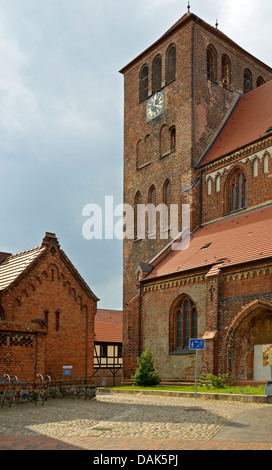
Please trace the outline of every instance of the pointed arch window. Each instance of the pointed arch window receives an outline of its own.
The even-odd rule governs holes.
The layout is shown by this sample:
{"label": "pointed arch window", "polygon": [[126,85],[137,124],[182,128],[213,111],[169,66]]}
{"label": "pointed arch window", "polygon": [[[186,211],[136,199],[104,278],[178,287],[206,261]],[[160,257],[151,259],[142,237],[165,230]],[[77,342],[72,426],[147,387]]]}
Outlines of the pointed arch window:
{"label": "pointed arch window", "polygon": [[148,97],[148,80],[149,70],[147,65],[144,65],[141,70],[140,72],[139,83],[139,100],[140,102],[144,100]]}
{"label": "pointed arch window", "polygon": [[207,50],[207,78],[212,80],[216,80],[217,78],[217,72],[216,74],[217,68],[217,56],[216,51],[213,46],[210,45]]}
{"label": "pointed arch window", "polygon": [[231,75],[231,64],[229,58],[225,55],[222,56],[221,73],[221,79],[223,83],[225,86],[229,86],[230,85]]}
{"label": "pointed arch window", "polygon": [[134,201],[134,239],[136,240],[140,239],[141,223],[140,216],[139,205],[142,204],[142,199],[140,191],[137,191]]}
{"label": "pointed arch window", "polygon": [[170,83],[170,82],[175,80],[176,76],[176,48],[173,44],[169,49],[167,53],[166,73],[166,83]]}
{"label": "pointed arch window", "polygon": [[256,82],[256,86],[259,87],[265,84],[265,79],[264,81],[263,77],[259,76],[261,77],[258,77]]}
{"label": "pointed arch window", "polygon": [[170,224],[170,204],[171,190],[171,186],[170,181],[171,180],[167,179],[164,184],[163,187],[163,203],[164,207],[163,214],[163,230],[169,230]]}
{"label": "pointed arch window", "polygon": [[157,56],[154,61],[153,63],[152,78],[152,85],[153,93],[154,93],[160,90],[162,86],[162,61],[161,56]]}
{"label": "pointed arch window", "polygon": [[237,211],[243,209],[247,207],[247,180],[245,174],[239,169],[232,173],[227,183],[227,199],[228,203],[227,212],[232,212]]}
{"label": "pointed arch window", "polygon": [[174,310],[172,314],[170,329],[170,351],[176,354],[185,352],[189,353],[189,338],[198,338],[198,316],[196,307],[193,301],[187,297],[182,298],[182,299]]}
{"label": "pointed arch window", "polygon": [[154,185],[152,185],[149,190],[148,197],[148,205],[149,203],[148,212],[148,238],[151,239],[155,239],[156,237],[156,211],[155,207],[156,203],[156,189]]}
{"label": "pointed arch window", "polygon": [[253,85],[252,74],[250,71],[251,70],[246,69],[244,72],[244,84],[243,88],[244,94],[248,93],[249,92],[253,89]]}

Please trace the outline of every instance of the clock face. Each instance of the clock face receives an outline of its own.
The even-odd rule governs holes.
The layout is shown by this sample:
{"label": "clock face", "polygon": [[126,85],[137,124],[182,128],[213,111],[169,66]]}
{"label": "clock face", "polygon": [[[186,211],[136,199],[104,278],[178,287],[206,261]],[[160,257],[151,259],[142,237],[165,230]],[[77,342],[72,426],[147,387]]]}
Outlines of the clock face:
{"label": "clock face", "polygon": [[155,118],[164,112],[164,96],[163,92],[157,92],[149,99],[147,103],[147,107],[146,111],[147,121],[149,121]]}

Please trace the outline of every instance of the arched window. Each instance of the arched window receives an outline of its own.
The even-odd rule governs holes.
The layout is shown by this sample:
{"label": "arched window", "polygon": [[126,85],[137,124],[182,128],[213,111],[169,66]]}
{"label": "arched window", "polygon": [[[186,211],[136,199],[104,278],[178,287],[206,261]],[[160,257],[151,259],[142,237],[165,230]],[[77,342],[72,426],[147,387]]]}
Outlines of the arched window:
{"label": "arched window", "polygon": [[227,182],[227,187],[226,185],[227,193],[227,202],[228,206],[227,208],[227,212],[231,212],[239,210],[247,207],[247,180],[243,172],[239,169],[238,169],[232,173]]}
{"label": "arched window", "polygon": [[216,188],[216,192],[220,192],[220,190],[221,178],[219,174],[216,178],[215,183]]}
{"label": "arched window", "polygon": [[243,88],[244,94],[248,93],[249,92],[253,89],[253,84],[252,75],[250,71],[251,70],[246,69],[244,72],[244,84]]}
{"label": "arched window", "polygon": [[157,56],[154,61],[153,64],[153,68],[152,73],[153,71],[152,77],[153,93],[154,93],[160,90],[162,86],[162,61],[161,56]]}
{"label": "arched window", "polygon": [[142,204],[142,200],[140,191],[137,191],[134,201],[134,238],[135,240],[140,239],[141,225],[142,221],[140,220],[139,211],[139,204]]}
{"label": "arched window", "polygon": [[189,338],[198,338],[198,316],[196,306],[190,298],[184,297],[178,304],[171,314],[170,327],[170,351],[176,353],[189,352]]}
{"label": "arched window", "polygon": [[146,66],[145,64],[140,71],[139,84],[139,101],[141,101],[145,100],[148,96],[148,73],[149,73],[147,64]]}
{"label": "arched window", "polygon": [[264,173],[268,173],[269,169],[269,156],[267,153],[264,157],[263,164],[263,171]]}
{"label": "arched window", "polygon": [[258,158],[255,158],[253,162],[253,177],[257,177],[258,175]]}
{"label": "arched window", "polygon": [[170,181],[171,180],[167,179],[164,184],[163,187],[163,203],[164,207],[163,214],[163,230],[169,230],[170,224],[170,208],[171,190],[171,186]]}
{"label": "arched window", "polygon": [[160,134],[160,156],[165,156],[165,155],[175,151],[176,145],[176,130],[175,126],[171,126],[169,129],[167,125],[163,125],[161,129]]}
{"label": "arched window", "polygon": [[176,128],[177,127],[173,126],[169,129],[170,135],[170,150],[171,152],[175,151],[176,147]]}
{"label": "arched window", "polygon": [[173,44],[169,49],[167,53],[166,73],[166,83],[170,83],[171,81],[175,80],[176,76],[176,48]]}
{"label": "arched window", "polygon": [[155,208],[156,202],[156,190],[154,185],[152,185],[149,190],[148,197],[148,205],[149,203],[148,212],[148,238],[153,239],[156,237],[156,212]]}
{"label": "arched window", "polygon": [[258,77],[256,82],[256,86],[259,87],[263,85],[264,83],[265,85],[265,79],[264,81],[263,77]]}
{"label": "arched window", "polygon": [[58,331],[59,331],[60,325],[60,313],[61,312],[57,311],[55,313],[55,330]]}
{"label": "arched window", "polygon": [[231,76],[231,64],[229,58],[225,55],[222,56],[221,73],[221,79],[224,85],[228,86],[229,84],[230,86]]}
{"label": "arched window", "polygon": [[207,75],[208,79],[215,80],[217,79],[217,64],[216,51],[213,46],[209,46],[207,50]]}

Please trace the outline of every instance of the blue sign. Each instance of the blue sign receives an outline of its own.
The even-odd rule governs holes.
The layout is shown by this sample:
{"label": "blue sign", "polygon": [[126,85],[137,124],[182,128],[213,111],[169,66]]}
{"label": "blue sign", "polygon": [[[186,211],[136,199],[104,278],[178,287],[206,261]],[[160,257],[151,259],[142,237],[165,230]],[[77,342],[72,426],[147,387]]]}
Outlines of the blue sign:
{"label": "blue sign", "polygon": [[205,341],[206,340],[200,339],[190,339],[189,342],[189,349],[192,350],[202,350],[204,349]]}
{"label": "blue sign", "polygon": [[71,369],[64,369],[63,372],[63,376],[71,376],[71,371],[72,373]]}

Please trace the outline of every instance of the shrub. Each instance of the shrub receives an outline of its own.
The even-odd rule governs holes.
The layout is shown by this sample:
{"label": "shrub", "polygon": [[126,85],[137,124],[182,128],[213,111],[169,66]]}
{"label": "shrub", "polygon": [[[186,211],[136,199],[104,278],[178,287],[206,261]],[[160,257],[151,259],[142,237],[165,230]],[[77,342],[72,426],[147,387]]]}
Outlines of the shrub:
{"label": "shrub", "polygon": [[136,384],[136,385],[145,387],[159,385],[161,381],[159,374],[154,368],[154,365],[152,357],[151,349],[150,347],[145,351],[141,355],[137,360],[138,367],[135,374],[132,378]]}
{"label": "shrub", "polygon": [[233,379],[231,375],[229,374],[220,374],[216,376],[212,374],[208,374],[204,375],[200,375],[200,381],[201,385],[205,386],[208,388],[223,388],[227,385],[233,385]]}

